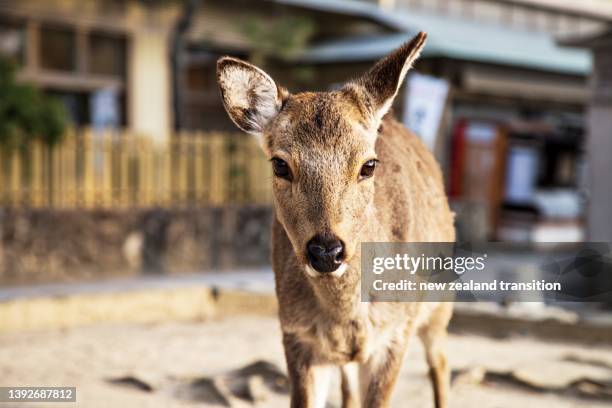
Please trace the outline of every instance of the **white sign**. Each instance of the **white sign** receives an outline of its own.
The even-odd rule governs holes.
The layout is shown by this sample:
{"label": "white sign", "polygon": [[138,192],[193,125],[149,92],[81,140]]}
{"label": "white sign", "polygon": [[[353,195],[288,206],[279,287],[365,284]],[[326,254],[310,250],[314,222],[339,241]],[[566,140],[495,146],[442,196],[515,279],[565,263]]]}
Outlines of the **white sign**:
{"label": "white sign", "polygon": [[437,78],[416,73],[409,75],[407,90],[405,94],[404,113],[403,117],[405,125],[417,134],[424,142],[429,149],[433,150],[445,105],[449,87],[448,82],[443,79]]}
{"label": "white sign", "polygon": [[[90,107],[91,123],[94,130],[94,134],[99,138],[105,130],[117,130],[120,124],[119,99],[118,93],[114,89],[109,88],[98,90],[91,94],[90,99]],[[104,168],[104,156],[105,152],[101,148],[102,144],[96,143],[94,153],[94,161],[95,175],[97,182],[101,182]]]}
{"label": "white sign", "polygon": [[115,129],[119,127],[119,119],[120,121],[119,110],[118,95],[116,91],[112,89],[102,89],[93,93],[90,100],[91,106],[91,120],[93,128],[97,130],[108,128]]}

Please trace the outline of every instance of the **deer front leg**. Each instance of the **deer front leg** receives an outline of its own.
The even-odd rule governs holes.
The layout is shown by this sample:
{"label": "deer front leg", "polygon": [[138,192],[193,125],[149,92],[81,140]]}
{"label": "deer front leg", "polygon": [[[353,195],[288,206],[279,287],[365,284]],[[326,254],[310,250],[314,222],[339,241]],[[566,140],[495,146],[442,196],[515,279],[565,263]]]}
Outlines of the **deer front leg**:
{"label": "deer front leg", "polygon": [[427,325],[421,327],[419,334],[424,346],[427,362],[429,366],[429,373],[434,395],[434,403],[436,408],[446,408],[448,405],[448,398],[450,379],[450,369],[448,365],[445,353],[445,345],[447,337],[447,327],[452,314],[452,304],[448,303],[441,303],[439,307],[433,312]]}
{"label": "deer front leg", "polygon": [[362,394],[363,407],[374,408],[382,408],[389,407],[391,397],[394,386],[402,364],[405,348],[405,340],[399,343],[395,342],[374,353],[361,367],[360,372],[360,379]]}
{"label": "deer front leg", "polygon": [[325,408],[333,366],[322,364],[316,364],[313,360],[312,354],[309,349],[299,342],[294,335],[284,334],[283,339],[290,383],[291,403],[291,408]]}
{"label": "deer front leg", "polygon": [[342,408],[361,408],[361,399],[359,379],[359,365],[355,362],[350,362],[340,367],[341,373],[342,401]]}

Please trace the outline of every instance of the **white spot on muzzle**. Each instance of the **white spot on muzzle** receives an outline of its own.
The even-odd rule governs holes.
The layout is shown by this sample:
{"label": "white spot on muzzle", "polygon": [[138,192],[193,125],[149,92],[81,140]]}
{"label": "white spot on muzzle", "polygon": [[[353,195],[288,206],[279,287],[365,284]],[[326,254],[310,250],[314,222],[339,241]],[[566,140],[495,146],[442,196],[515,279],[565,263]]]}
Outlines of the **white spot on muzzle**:
{"label": "white spot on muzzle", "polygon": [[305,270],[307,275],[313,278],[315,278],[319,276],[319,273],[310,266],[310,264],[306,264],[305,266]]}
{"label": "white spot on muzzle", "polygon": [[347,265],[346,263],[342,263],[339,268],[329,274],[337,278],[341,277],[346,271],[347,267]]}
{"label": "white spot on muzzle", "polygon": [[347,268],[347,264],[346,263],[342,263],[339,268],[332,272],[328,273],[320,273],[313,269],[310,264],[306,264],[305,267],[305,271],[307,275],[313,278],[317,278],[322,276],[323,275],[330,275],[336,278],[340,277],[345,273]]}

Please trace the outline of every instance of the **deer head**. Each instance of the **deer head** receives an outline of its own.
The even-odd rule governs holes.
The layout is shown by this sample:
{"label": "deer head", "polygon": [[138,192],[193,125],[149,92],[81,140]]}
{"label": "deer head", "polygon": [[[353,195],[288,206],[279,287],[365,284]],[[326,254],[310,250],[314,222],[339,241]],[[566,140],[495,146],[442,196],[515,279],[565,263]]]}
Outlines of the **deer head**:
{"label": "deer head", "polygon": [[262,70],[246,62],[230,57],[221,58],[217,65],[217,76],[224,106],[233,122],[241,129],[257,137],[273,168],[273,186],[276,217],[285,229],[297,258],[309,276],[315,279],[324,275],[341,276],[358,247],[361,230],[372,213],[375,193],[374,180],[378,163],[375,144],[382,119],[389,109],[407,72],[424,46],[426,34],[422,32],[374,65],[366,74],[336,91],[316,93],[305,92],[292,95],[278,85]]}

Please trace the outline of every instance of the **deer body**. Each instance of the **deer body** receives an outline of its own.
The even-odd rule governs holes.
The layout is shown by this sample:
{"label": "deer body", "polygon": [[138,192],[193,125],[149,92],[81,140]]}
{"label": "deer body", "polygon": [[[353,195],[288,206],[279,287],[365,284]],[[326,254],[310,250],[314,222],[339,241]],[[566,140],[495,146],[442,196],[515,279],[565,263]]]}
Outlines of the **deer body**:
{"label": "deer body", "polygon": [[234,122],[243,129],[260,137],[263,150],[272,160],[274,168],[275,214],[272,236],[272,255],[283,340],[291,386],[291,407],[324,407],[331,369],[340,367],[344,407],[384,407],[389,406],[391,394],[409,340],[414,333],[420,336],[425,347],[437,408],[446,407],[449,372],[443,352],[447,324],[451,315],[451,305],[442,303],[360,302],[360,242],[449,242],[455,240],[452,214],[449,209],[437,163],[418,138],[386,113],[406,72],[424,44],[425,34],[421,34],[380,62],[362,78],[335,92],[290,95],[259,69],[239,60],[224,58],[218,64],[219,82],[225,106]]}

